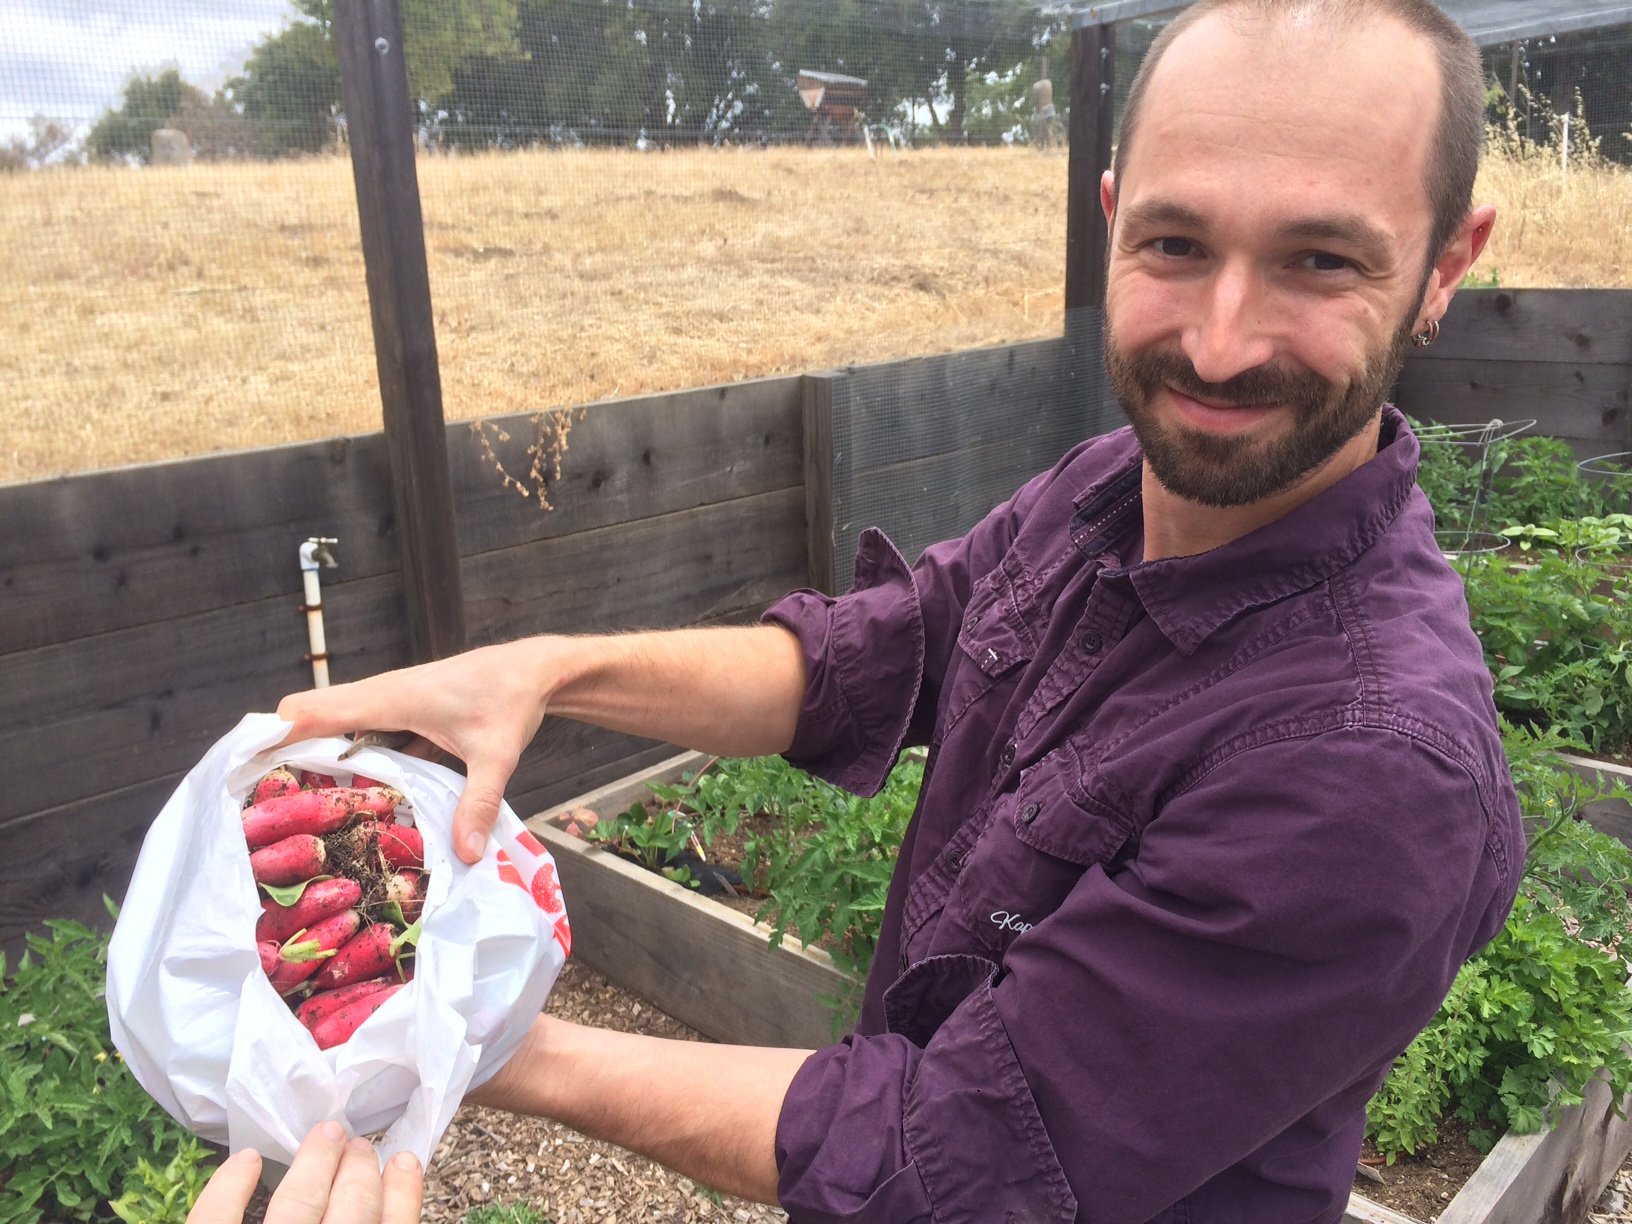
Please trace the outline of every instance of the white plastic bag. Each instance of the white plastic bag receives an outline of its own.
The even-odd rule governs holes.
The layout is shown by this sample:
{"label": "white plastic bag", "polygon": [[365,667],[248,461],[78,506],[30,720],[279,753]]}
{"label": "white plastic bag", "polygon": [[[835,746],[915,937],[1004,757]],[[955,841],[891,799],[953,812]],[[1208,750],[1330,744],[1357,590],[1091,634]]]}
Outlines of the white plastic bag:
{"label": "white plastic bag", "polygon": [[[311,740],[275,750],[290,726],[271,714],[251,714],[212,748],[180,784],[148,831],[110,944],[107,999],[114,1042],[143,1087],[178,1121],[204,1138],[287,1164],[310,1127],[335,1118],[359,1135],[390,1128],[379,1148],[381,1162],[409,1150],[426,1166],[465,1092],[489,1079],[517,1047],[549,995],[571,943],[552,857],[505,805],[484,859],[468,867],[451,854],[451,819],[464,779],[450,770],[399,753],[368,749],[339,762],[345,739]],[[341,1045],[321,1051],[261,970],[254,933],[261,906],[241,828],[239,800],[261,775],[280,763],[346,777],[355,771],[401,790],[424,837],[429,883],[412,981]]]}

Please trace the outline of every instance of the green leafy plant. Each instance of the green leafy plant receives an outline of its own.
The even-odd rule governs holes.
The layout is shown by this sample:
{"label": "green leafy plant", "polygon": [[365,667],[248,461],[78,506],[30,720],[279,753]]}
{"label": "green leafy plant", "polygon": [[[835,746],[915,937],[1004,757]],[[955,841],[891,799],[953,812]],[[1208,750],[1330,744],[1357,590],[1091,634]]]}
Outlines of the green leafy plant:
{"label": "green leafy plant", "polygon": [[462,1224],[547,1224],[549,1222],[530,1206],[519,1204],[489,1204],[476,1208],[464,1216]]}
{"label": "green leafy plant", "polygon": [[1417,481],[1433,506],[1440,528],[1459,529],[1467,526],[1477,506],[1479,519],[1492,531],[1524,523],[1547,528],[1566,520],[1604,515],[1612,511],[1602,485],[1584,477],[1568,444],[1556,438],[1522,435],[1493,441],[1484,447],[1470,442],[1468,433],[1457,434],[1454,441],[1440,427],[1413,420],[1412,425],[1422,442]]}
{"label": "green leafy plant", "polygon": [[650,812],[643,803],[637,803],[590,831],[590,838],[608,843],[647,870],[663,874],[678,883],[696,888],[688,867],[672,865],[675,859],[688,850],[697,838],[697,823],[675,804],[666,804]]}
{"label": "green leafy plant", "polygon": [[103,993],[107,950],[107,937],[77,922],[48,921],[49,934],[29,933],[25,952],[11,972],[0,955],[0,1224],[35,1224],[40,1221],[183,1220],[208,1172],[199,1165],[203,1149],[147,1095],[113,1048]]}
{"label": "green leafy plant", "polygon": [[771,926],[770,943],[777,946],[792,931],[805,946],[821,941],[840,967],[862,976],[870,965],[891,872],[922,781],[923,757],[918,751],[905,752],[877,797],[861,799],[808,775],[777,757],[719,759],[677,785],[651,785],[659,805],[655,812],[638,803],[597,830],[596,835],[628,849],[655,871],[696,840],[705,846],[721,835],[744,834],[741,871],[746,887],[766,898],[757,916]]}
{"label": "green leafy plant", "polygon": [[168,1163],[161,1167],[144,1158],[138,1159],[132,1175],[125,1180],[125,1193],[110,1204],[112,1212],[128,1224],[185,1224],[190,1209],[208,1181],[207,1150],[197,1139],[187,1136]]}
{"label": "green leafy plant", "polygon": [[1471,618],[1493,676],[1496,704],[1507,716],[1534,726],[1548,726],[1593,750],[1623,748],[1632,738],[1632,577],[1566,553],[1538,553],[1524,566],[1507,565],[1499,556],[1462,566]]}
{"label": "green leafy plant", "polygon": [[1538,547],[1590,554],[1580,559],[1612,561],[1632,551],[1632,515],[1616,513],[1603,516],[1584,516],[1580,518],[1560,520],[1551,526],[1517,524],[1502,528],[1499,533],[1513,541],[1524,552]]}
{"label": "green leafy plant", "polygon": [[1600,795],[1631,797],[1624,786],[1597,786],[1557,763],[1556,752],[1575,746],[1555,732],[1507,727],[1504,739],[1523,804],[1529,850],[1516,904],[1502,932],[1464,967],[1438,1015],[1396,1062],[1386,1082],[1368,1105],[1368,1135],[1389,1161],[1436,1141],[1441,1120],[1451,1114],[1475,1125],[1469,1139],[1487,1152],[1503,1130],[1531,1133],[1556,1120],[1558,1110],[1580,1102],[1587,1083],[1603,1073],[1617,1099],[1632,1087],[1632,993],[1627,990],[1628,966],[1615,949],[1632,926],[1632,850],[1581,820],[1582,808]]}

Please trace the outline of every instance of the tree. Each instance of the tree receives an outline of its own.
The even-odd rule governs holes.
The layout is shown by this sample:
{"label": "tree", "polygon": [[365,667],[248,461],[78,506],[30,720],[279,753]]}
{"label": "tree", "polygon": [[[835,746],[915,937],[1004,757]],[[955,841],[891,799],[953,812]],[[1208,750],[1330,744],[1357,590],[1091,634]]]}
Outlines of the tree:
{"label": "tree", "polygon": [[258,153],[269,156],[322,151],[333,137],[334,118],[342,99],[341,77],[331,31],[315,21],[300,21],[258,43],[246,62],[243,74],[229,82],[225,91],[246,120]]}
{"label": "tree", "polygon": [[170,67],[155,77],[136,75],[126,82],[121,107],[105,112],[93,127],[87,139],[87,147],[95,156],[131,158],[146,163],[150,157],[151,131],[171,125],[186,103],[207,106],[208,98],[197,87],[185,82],[176,68]]}
{"label": "tree", "polygon": [[[465,59],[484,56],[509,56],[517,53],[518,0],[402,0],[401,8],[410,87],[415,96],[435,105],[453,85],[454,72]],[[294,0],[295,8],[322,30],[331,47],[334,0]]]}
{"label": "tree", "polygon": [[76,159],[72,152],[73,133],[66,125],[37,114],[28,120],[29,130],[27,137],[15,136],[0,144],[0,172],[39,169],[56,162],[60,163]]}

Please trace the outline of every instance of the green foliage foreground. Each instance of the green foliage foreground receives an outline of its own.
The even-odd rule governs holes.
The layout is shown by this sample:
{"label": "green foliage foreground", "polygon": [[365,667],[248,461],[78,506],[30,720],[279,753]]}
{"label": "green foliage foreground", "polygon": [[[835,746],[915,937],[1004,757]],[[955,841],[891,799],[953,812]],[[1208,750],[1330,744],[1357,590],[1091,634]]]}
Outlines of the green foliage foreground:
{"label": "green foliage foreground", "polygon": [[0,1224],[123,1220],[130,1224],[181,1224],[207,1177],[206,1148],[167,1116],[140,1086],[113,1047],[103,993],[108,937],[74,921],[51,921],[46,934],[29,934],[28,949],[11,972],[0,954]]}

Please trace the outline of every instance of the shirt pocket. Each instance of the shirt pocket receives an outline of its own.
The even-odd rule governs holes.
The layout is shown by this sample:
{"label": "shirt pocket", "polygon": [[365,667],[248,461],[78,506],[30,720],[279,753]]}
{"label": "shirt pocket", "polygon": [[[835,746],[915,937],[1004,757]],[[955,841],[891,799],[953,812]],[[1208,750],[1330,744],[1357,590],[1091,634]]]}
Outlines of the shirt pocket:
{"label": "shirt pocket", "polygon": [[937,738],[941,742],[970,708],[1006,679],[1013,680],[1034,655],[1034,640],[1013,594],[1013,587],[1002,570],[995,570],[977,582],[964,612],[943,695]]}
{"label": "shirt pocket", "polygon": [[1089,800],[1078,782],[1074,751],[1067,745],[1021,773],[1016,790],[997,798],[992,819],[966,858],[953,901],[962,923],[972,933],[977,949],[1000,956],[1014,940],[1048,918],[1062,904],[1089,868],[1110,863],[1132,838],[1131,822],[1118,812]]}

